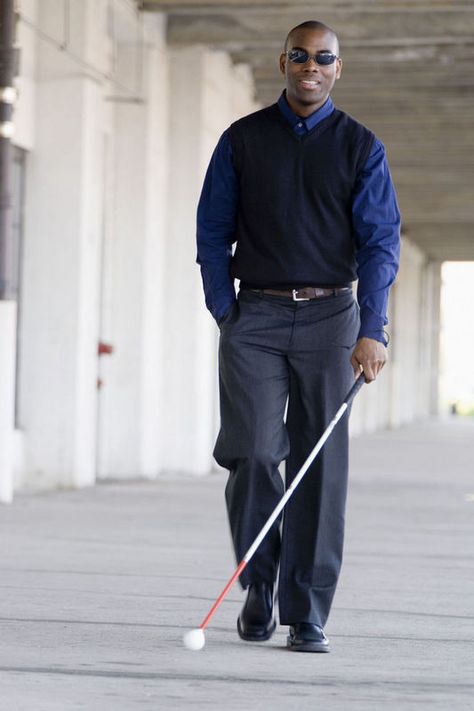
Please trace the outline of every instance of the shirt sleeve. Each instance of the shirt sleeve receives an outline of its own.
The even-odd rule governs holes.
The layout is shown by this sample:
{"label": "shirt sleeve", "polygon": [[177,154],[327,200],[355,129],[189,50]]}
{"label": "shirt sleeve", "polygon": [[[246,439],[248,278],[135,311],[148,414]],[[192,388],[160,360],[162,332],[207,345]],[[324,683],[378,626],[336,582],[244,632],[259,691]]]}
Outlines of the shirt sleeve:
{"label": "shirt sleeve", "polygon": [[355,237],[358,269],[358,300],[360,308],[361,324],[359,336],[373,338],[385,344],[384,327],[388,322],[386,316],[389,291],[398,271],[400,254],[400,214],[383,144],[376,139],[355,188],[352,211],[352,220]]}
{"label": "shirt sleeve", "polygon": [[238,179],[233,165],[230,139],[228,129],[222,135],[213,153],[205,178],[197,210],[197,262],[200,266],[206,305],[217,322],[224,316],[236,298],[234,281],[230,274],[230,265],[232,257],[232,245],[235,240],[235,231],[238,197]]}

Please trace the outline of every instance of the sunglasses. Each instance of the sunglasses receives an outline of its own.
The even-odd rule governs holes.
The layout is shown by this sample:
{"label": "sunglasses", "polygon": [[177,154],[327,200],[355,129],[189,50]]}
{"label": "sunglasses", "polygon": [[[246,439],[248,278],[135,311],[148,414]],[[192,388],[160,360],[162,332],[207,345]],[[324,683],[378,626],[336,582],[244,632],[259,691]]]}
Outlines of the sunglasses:
{"label": "sunglasses", "polygon": [[287,57],[292,63],[301,64],[305,64],[312,58],[318,65],[325,66],[333,64],[338,57],[334,54],[327,52],[321,52],[311,56],[306,50],[295,48],[286,52]]}

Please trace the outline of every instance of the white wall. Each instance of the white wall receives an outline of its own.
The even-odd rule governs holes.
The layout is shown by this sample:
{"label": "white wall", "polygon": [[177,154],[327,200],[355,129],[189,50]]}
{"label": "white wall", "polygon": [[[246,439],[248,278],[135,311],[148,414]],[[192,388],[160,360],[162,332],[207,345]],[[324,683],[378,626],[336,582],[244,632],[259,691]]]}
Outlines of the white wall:
{"label": "white wall", "polygon": [[[163,60],[165,27],[162,14],[137,17],[133,3],[86,0],[71,6],[71,22],[66,50],[58,48],[66,36],[62,4],[46,0],[39,4],[25,0],[20,9],[26,20],[19,23],[22,55],[21,98],[16,111],[17,144],[30,150],[27,161],[27,194],[23,274],[20,380],[20,423],[22,452],[18,454],[17,487],[81,486],[95,482],[97,471],[105,475],[144,475],[158,472],[159,389],[162,370],[160,359],[160,270],[164,264],[159,251],[164,232],[162,212],[165,202],[164,119],[166,112],[166,64]],[[118,362],[97,362],[98,339],[111,340],[117,335]],[[99,374],[105,383],[98,398],[97,381]],[[137,101],[139,91],[144,91],[143,102]],[[133,425],[137,437],[129,437]]]}
{"label": "white wall", "polygon": [[351,431],[354,435],[364,432],[371,432],[384,427],[396,427],[430,415],[437,413],[436,387],[438,371],[439,319],[440,264],[429,261],[421,250],[405,237],[402,241],[400,269],[396,282],[391,291],[388,315],[389,321],[387,328],[391,338],[388,350],[389,361],[375,382],[363,389],[354,404],[351,420]]}
{"label": "white wall", "polygon": [[[26,89],[17,115],[24,145],[29,148],[22,305],[22,356],[20,366],[20,430],[23,436],[17,487],[85,486],[100,478],[154,477],[163,471],[207,472],[212,466],[212,445],[216,427],[217,377],[216,356],[217,330],[204,305],[199,271],[195,263],[195,210],[204,172],[219,135],[232,120],[255,109],[252,78],[247,67],[234,67],[227,55],[200,47],[174,53],[168,66],[164,15],[127,15],[124,3],[116,2],[112,37],[106,2],[74,4],[69,53],[58,50],[64,38],[64,19],[54,1],[35,5],[32,0],[21,9],[52,41],[41,40],[29,26],[20,23],[25,64],[20,82]],[[113,345],[113,354],[97,358],[98,340]],[[193,82],[182,82],[182,65],[193,66]]]}
{"label": "white wall", "polygon": [[[20,381],[20,424],[25,433],[25,470],[22,476],[28,485],[40,488],[56,485],[81,485],[93,483],[95,476],[94,462],[96,399],[95,391],[98,312],[98,262],[100,231],[101,140],[97,118],[101,111],[101,92],[98,83],[71,64],[71,60],[48,43],[37,43],[37,71],[35,88],[34,147],[28,161],[28,169],[23,272]],[[74,41],[87,59],[90,42],[91,13],[97,18],[93,2],[84,2],[80,7],[76,6]],[[56,11],[51,2],[38,6],[37,21],[47,25],[51,20],[48,13]]]}
{"label": "white wall", "polygon": [[164,36],[165,28],[162,16],[148,15],[144,17],[145,45],[143,49],[127,43],[119,48],[123,68],[134,67],[139,60],[143,68],[142,102],[118,101],[113,104],[113,156],[109,169],[113,195],[107,206],[103,269],[104,288],[103,293],[101,339],[114,346],[114,353],[101,359],[101,378],[98,450],[98,473],[101,478],[154,477],[160,469],[162,447],[163,321],[166,304],[164,288],[168,152],[167,110],[168,98],[167,58]]}
{"label": "white wall", "polygon": [[14,483],[14,458],[13,454],[14,442],[13,438],[14,416],[15,371],[17,306],[15,302],[3,300],[0,303],[0,437],[0,503],[10,503],[13,497]]}

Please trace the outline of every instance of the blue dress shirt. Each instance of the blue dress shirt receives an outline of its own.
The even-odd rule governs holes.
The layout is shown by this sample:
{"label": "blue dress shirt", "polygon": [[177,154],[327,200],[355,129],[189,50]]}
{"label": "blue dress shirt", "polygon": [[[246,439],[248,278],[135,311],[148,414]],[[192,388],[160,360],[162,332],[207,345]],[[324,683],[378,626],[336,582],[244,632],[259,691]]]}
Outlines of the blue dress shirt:
{"label": "blue dress shirt", "polygon": [[[361,324],[359,337],[370,337],[385,344],[384,327],[387,323],[386,315],[389,290],[398,270],[400,246],[400,215],[383,144],[376,138],[355,188],[353,197],[352,218],[356,249],[358,281],[357,297],[360,308]],[[238,204],[238,180],[232,161],[232,151],[229,134],[227,129],[221,137],[210,161],[199,202],[197,216],[197,260],[201,268],[206,304],[217,322],[224,316],[236,298],[234,285],[230,270]],[[283,92],[278,102],[279,109],[298,135],[304,135],[334,111],[333,101],[329,97],[324,105],[308,117],[302,118],[295,114],[289,105]]]}

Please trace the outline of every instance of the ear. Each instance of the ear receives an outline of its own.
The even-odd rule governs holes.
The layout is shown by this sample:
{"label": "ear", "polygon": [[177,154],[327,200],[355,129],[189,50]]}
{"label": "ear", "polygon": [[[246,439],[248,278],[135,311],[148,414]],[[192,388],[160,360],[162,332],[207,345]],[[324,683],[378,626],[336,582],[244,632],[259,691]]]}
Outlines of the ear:
{"label": "ear", "polygon": [[340,78],[342,73],[342,68],[343,64],[342,59],[339,58],[335,61],[337,62],[336,71],[336,80]]}
{"label": "ear", "polygon": [[287,57],[285,53],[283,53],[280,55],[279,62],[280,71],[284,76],[286,65]]}

